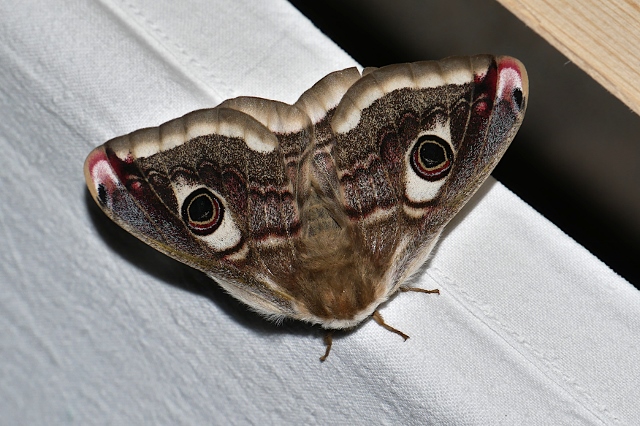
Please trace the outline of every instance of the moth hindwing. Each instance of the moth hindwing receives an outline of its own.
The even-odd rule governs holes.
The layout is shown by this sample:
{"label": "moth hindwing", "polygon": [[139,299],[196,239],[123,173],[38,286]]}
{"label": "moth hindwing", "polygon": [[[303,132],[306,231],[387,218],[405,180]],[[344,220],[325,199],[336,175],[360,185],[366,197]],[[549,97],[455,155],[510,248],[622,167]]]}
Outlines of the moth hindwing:
{"label": "moth hindwing", "polygon": [[84,171],[91,195],[108,216],[125,229],[158,250],[208,274],[235,297],[271,319],[292,318],[317,324],[329,330],[353,327],[371,316],[386,327],[376,308],[396,292],[426,259],[444,227],[481,185],[502,156],[522,122],[528,98],[527,74],[521,63],[513,58],[482,55],[394,65],[366,70],[363,76],[354,67],[328,74],[291,105],[265,99],[242,97],[225,101],[216,108],[196,111],[155,128],[142,129],[109,141],[93,150],[86,159]]}

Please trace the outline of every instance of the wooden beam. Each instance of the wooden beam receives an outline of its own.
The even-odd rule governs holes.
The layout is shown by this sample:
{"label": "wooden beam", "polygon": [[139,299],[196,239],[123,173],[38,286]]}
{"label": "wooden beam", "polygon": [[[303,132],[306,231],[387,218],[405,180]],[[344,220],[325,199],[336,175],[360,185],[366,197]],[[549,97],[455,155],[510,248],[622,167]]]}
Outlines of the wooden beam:
{"label": "wooden beam", "polygon": [[497,0],[503,5],[611,92],[640,115],[640,0]]}

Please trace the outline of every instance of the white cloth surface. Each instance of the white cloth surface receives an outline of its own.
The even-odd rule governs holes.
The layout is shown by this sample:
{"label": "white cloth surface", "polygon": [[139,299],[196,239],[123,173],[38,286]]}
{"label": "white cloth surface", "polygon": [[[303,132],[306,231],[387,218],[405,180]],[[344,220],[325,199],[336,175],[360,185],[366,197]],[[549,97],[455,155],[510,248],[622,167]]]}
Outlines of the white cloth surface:
{"label": "white cloth surface", "polygon": [[324,349],[319,329],[288,322],[279,328],[250,313],[217,288],[214,282],[148,248],[113,225],[94,205],[85,188],[81,165],[89,151],[109,138],[163,122],[238,95],[252,95],[292,102],[324,74],[355,63],[284,0],[262,2],[227,0],[176,2],[164,0],[104,0],[93,2],[27,0],[0,3],[0,220],[0,424],[441,424],[454,425],[519,424],[636,424],[640,418],[640,362],[640,293],[498,183],[490,180],[450,225],[415,285],[441,289],[441,296],[401,293],[381,309],[387,322],[412,336],[406,342],[370,321],[351,333],[337,336],[329,359],[322,365],[318,360]]}

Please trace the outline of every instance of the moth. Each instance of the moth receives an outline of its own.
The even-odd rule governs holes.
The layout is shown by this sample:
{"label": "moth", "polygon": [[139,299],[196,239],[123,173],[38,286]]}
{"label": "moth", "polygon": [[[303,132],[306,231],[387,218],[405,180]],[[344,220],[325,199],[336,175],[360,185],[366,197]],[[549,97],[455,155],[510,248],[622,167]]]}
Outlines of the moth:
{"label": "moth", "polygon": [[[89,191],[102,210],[119,225],[154,248],[209,275],[234,297],[271,320],[291,318],[317,324],[327,330],[354,328],[368,317],[406,338],[405,334],[385,324],[377,308],[397,291],[407,289],[402,285],[426,260],[447,223],[459,211],[489,175],[513,139],[523,119],[528,97],[528,80],[524,66],[512,57],[481,55],[363,69],[350,68],[328,74],[292,104],[245,96],[227,100],[214,108],[195,111],[154,128],[147,128],[110,140],[92,151],[85,161],[84,171]],[[331,347],[330,331],[326,338],[325,360]]]}

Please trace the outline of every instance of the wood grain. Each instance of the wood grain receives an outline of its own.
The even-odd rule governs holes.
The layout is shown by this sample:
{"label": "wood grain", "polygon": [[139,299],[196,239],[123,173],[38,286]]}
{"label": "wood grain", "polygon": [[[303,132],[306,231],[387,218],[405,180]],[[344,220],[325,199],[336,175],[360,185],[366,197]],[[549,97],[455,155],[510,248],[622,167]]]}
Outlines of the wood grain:
{"label": "wood grain", "polygon": [[590,75],[638,114],[640,114],[640,0],[497,0],[503,5]]}

